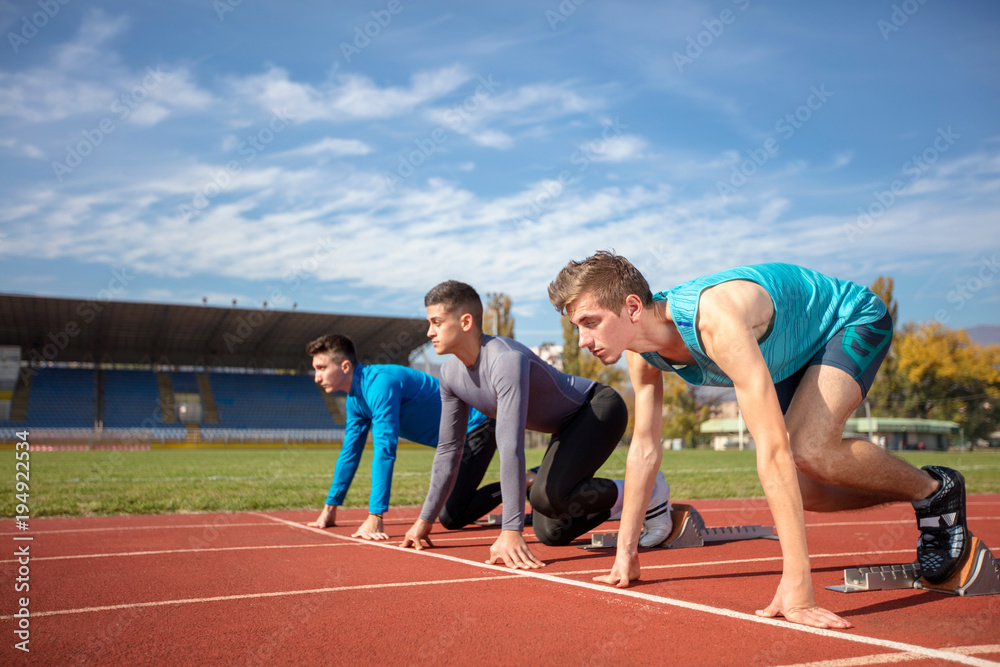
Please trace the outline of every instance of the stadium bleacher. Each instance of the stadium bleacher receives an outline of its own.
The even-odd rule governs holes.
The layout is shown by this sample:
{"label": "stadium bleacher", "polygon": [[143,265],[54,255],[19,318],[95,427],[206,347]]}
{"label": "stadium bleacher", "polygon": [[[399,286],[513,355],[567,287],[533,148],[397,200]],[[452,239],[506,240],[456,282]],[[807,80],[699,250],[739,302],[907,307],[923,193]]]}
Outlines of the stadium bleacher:
{"label": "stadium bleacher", "polygon": [[288,429],[331,428],[333,420],[310,376],[302,375],[278,375],[213,373],[209,376],[219,416],[219,427],[238,427],[268,429]]}
{"label": "stadium bleacher", "polygon": [[[152,370],[102,370],[100,381],[96,370],[83,368],[38,368],[33,379],[26,417],[23,421],[0,421],[0,435],[6,438],[19,429],[43,430],[55,437],[78,439],[92,437],[96,424],[100,424],[100,437],[111,439],[145,439],[159,441],[182,441],[189,439],[187,427],[176,422],[166,424],[160,411],[160,390],[156,373]],[[201,420],[196,426],[201,440],[206,442],[257,441],[326,441],[341,438],[343,425],[336,423],[311,375],[234,373],[212,372],[208,377],[218,414],[218,423]],[[196,372],[170,372],[173,393],[201,393]],[[98,397],[98,385],[102,388],[102,396]]]}
{"label": "stadium bleacher", "polygon": [[150,371],[116,370],[106,370],[104,374],[104,395],[102,420],[105,428],[149,428],[163,423],[160,407],[158,386],[155,374]]}
{"label": "stadium bleacher", "polygon": [[25,420],[18,422],[2,422],[5,426],[29,426],[48,428],[93,428],[97,402],[96,373],[91,369],[51,368],[42,370],[34,376]]}

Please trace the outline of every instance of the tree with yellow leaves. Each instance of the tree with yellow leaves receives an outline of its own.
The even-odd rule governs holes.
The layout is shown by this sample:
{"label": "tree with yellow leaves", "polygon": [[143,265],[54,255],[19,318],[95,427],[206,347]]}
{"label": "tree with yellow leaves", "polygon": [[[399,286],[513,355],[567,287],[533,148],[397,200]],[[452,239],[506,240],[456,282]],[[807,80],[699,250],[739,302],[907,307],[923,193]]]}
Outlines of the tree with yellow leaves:
{"label": "tree with yellow leaves", "polygon": [[963,427],[966,437],[972,442],[985,437],[1000,427],[1000,345],[983,346],[972,342],[964,331],[948,329],[936,321],[908,325],[894,343],[898,360],[898,373],[905,388],[905,399],[896,405],[894,411],[897,416],[904,416],[955,421]]}
{"label": "tree with yellow leaves", "polygon": [[[879,369],[876,377],[866,399],[869,403],[872,415],[884,417],[895,416],[894,409],[905,397],[905,383],[898,370],[898,356],[896,352],[897,342],[903,333],[897,329],[892,343]],[[894,286],[893,278],[879,275],[870,288],[885,304],[894,324],[897,323],[898,304],[893,296]]]}

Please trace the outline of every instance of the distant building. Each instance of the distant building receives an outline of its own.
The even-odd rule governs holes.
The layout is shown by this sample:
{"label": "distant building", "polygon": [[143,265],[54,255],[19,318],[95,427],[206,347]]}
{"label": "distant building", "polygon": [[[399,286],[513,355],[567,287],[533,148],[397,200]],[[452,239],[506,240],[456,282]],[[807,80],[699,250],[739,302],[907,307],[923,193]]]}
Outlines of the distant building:
{"label": "distant building", "polygon": [[[867,440],[870,431],[873,441],[889,450],[946,450],[949,446],[960,444],[961,428],[959,424],[951,421],[908,418],[849,418],[845,427],[848,434]],[[714,418],[706,421],[700,426],[701,433],[711,436],[713,447],[718,450],[739,447],[740,420],[734,416],[733,418]],[[755,448],[744,421],[743,426],[744,448]]]}
{"label": "distant building", "polygon": [[559,371],[563,371],[563,346],[552,343],[545,342],[538,346],[529,348],[544,361],[554,367]]}

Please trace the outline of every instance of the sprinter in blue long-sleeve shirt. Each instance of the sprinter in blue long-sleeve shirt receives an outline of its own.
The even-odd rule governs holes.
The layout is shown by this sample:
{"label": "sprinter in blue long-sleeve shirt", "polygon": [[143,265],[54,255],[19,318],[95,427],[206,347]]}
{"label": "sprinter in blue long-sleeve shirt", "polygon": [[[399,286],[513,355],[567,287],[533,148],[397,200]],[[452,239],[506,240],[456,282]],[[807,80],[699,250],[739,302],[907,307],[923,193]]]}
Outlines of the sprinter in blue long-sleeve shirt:
{"label": "sprinter in blue long-sleeve shirt", "polygon": [[[370,429],[373,439],[372,479],[369,500],[369,516],[352,536],[373,540],[386,540],[389,536],[384,532],[383,517],[389,506],[392,473],[399,436],[420,444],[437,447],[441,412],[441,398],[438,380],[430,375],[399,365],[358,365],[354,343],[343,335],[325,335],[308,344],[306,351],[313,359],[315,381],[328,393],[343,391],[348,393],[346,402],[347,420],[343,443],[325,506],[319,517],[308,525],[322,528],[335,525],[337,508],[341,505],[356,472]],[[459,477],[439,518],[444,527],[455,530],[476,520],[500,503],[500,486],[498,482],[478,489],[496,449],[495,421],[474,410],[468,416],[467,437],[470,445],[462,458]]]}

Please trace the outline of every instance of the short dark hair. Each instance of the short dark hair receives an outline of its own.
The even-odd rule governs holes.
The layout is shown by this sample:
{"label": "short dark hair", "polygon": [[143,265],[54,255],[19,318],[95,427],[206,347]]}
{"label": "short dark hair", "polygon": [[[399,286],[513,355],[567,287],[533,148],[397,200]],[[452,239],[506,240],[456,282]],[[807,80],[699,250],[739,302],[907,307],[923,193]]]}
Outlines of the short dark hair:
{"label": "short dark hair", "polygon": [[449,280],[441,283],[434,287],[424,297],[425,306],[441,305],[448,313],[456,313],[460,316],[467,313],[472,315],[475,326],[482,331],[483,309],[481,298],[475,289],[468,284],[453,280]]}
{"label": "short dark hair", "polygon": [[306,349],[306,353],[311,356],[323,353],[328,354],[333,360],[340,359],[346,359],[351,362],[353,367],[357,367],[357,358],[355,345],[349,337],[338,334],[327,334],[316,339],[307,344]]}

